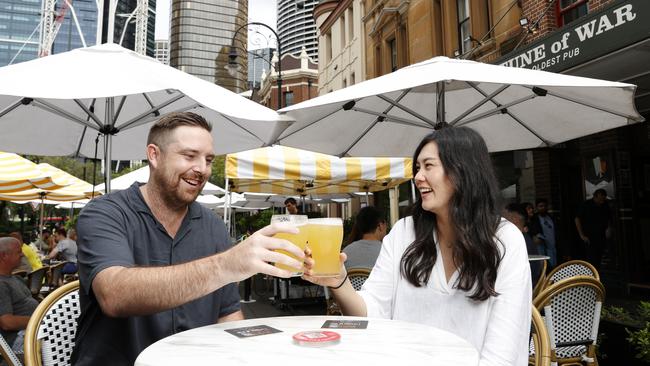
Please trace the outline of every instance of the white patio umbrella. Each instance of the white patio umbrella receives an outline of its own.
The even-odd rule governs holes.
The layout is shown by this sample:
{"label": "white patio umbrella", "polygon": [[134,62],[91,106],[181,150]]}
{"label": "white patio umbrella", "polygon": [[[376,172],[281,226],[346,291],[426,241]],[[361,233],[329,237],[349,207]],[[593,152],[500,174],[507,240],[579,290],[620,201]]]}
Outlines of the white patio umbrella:
{"label": "white patio umbrella", "polygon": [[341,156],[381,156],[406,157],[411,156],[419,140],[439,125],[466,126],[480,132],[491,152],[533,148],[548,146],[601,131],[643,121],[634,105],[635,85],[558,74],[541,71],[485,64],[471,61],[436,57],[393,72],[283,109],[278,112],[298,121],[285,130],[274,143]]}
{"label": "white patio umbrella", "polygon": [[[214,148],[217,155],[265,146],[284,126],[276,112],[209,82],[205,81],[114,44],[101,44],[0,68],[0,149],[14,152],[41,155],[77,155],[92,157],[105,158],[106,172],[110,172],[110,160],[144,159],[146,139],[150,124],[166,113],[176,111],[190,111],[202,114],[213,126]],[[110,173],[105,179],[110,192]]]}
{"label": "white patio umbrella", "polygon": [[[115,191],[128,189],[134,182],[145,183],[148,181],[150,172],[148,165],[123,175],[112,180],[111,185],[111,190]],[[204,195],[225,194],[225,189],[222,188],[207,181],[201,193]],[[96,191],[105,192],[105,184],[102,183],[94,187]]]}

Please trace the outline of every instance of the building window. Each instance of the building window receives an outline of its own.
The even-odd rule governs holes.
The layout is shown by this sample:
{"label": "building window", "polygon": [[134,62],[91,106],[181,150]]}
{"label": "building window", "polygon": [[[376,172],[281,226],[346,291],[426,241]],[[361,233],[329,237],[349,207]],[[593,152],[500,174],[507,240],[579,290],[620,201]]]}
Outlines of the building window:
{"label": "building window", "polygon": [[390,40],[389,39],[388,43],[390,54],[390,58],[391,72],[396,71],[398,68],[398,61],[397,44],[395,38],[394,38]]}
{"label": "building window", "polygon": [[341,16],[340,21],[341,42],[341,49],[345,48],[346,44],[346,19],[345,14],[344,12]]}
{"label": "building window", "polygon": [[353,71],[350,76],[350,85],[354,85],[355,83],[355,74]]}
{"label": "building window", "polygon": [[348,23],[348,29],[349,39],[351,42],[354,38],[354,24],[353,7],[350,7],[348,10],[348,17],[347,15]]}
{"label": "building window", "polygon": [[588,0],[560,0],[556,2],[557,12],[558,26],[562,26],[570,23],[588,14]]}
{"label": "building window", "polygon": [[325,36],[325,62],[327,63],[331,61],[332,57],[332,41],[331,32],[327,32]]}
{"label": "building window", "polygon": [[288,92],[284,92],[284,96],[285,102],[284,107],[286,107],[290,106],[294,104],[293,92],[291,91],[286,91]]}
{"label": "building window", "polygon": [[459,47],[461,54],[466,52],[471,49],[470,28],[470,23],[469,0],[457,0],[458,27]]}
{"label": "building window", "polygon": [[381,59],[382,55],[381,52],[381,48],[378,44],[375,48],[375,77],[383,75],[382,64]]}

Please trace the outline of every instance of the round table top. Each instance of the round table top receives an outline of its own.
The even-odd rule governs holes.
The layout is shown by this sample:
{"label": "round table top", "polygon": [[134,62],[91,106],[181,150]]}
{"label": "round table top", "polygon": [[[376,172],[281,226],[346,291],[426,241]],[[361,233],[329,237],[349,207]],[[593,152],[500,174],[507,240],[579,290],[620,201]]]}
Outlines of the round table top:
{"label": "round table top", "polygon": [[543,255],[528,255],[528,260],[530,261],[534,261],[549,260],[550,258],[549,256]]}
{"label": "round table top", "polygon": [[[436,328],[419,324],[385,319],[352,317],[312,316],[284,317],[261,318],[217,324],[198,328],[175,334],[152,344],[139,355],[135,363],[136,366],[153,366],[193,364],[245,365],[279,364],[298,361],[311,366],[345,364],[367,364],[374,361],[383,364],[403,364],[407,359],[409,364],[448,365],[478,365],[479,353],[469,342],[449,332]],[[340,341],[319,347],[299,345],[293,339],[293,335],[299,332],[315,330],[332,331],[340,334]],[[282,331],[276,333],[240,338],[226,331],[230,329],[263,325]],[[320,329],[326,320],[340,320],[367,321],[367,329]]]}

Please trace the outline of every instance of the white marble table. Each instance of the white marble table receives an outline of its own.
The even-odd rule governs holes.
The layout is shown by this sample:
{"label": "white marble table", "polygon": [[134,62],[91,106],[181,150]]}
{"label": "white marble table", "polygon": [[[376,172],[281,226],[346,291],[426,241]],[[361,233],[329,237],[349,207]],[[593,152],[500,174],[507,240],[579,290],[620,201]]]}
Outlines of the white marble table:
{"label": "white marble table", "polygon": [[[369,318],[320,316],[307,316],[303,317],[281,317],[252,319],[207,326],[179,333],[163,339],[151,345],[140,354],[135,363],[136,366],[193,365],[214,364],[223,365],[277,365],[301,364],[313,366],[393,364],[450,365],[477,365],[479,356],[477,351],[469,342],[451,333],[435,328],[418,324],[391,320]],[[361,320],[368,320],[368,329],[323,329],[337,332],[342,336],[339,343],[322,347],[312,347],[296,345],[291,337],[300,331],[320,330],[325,320],[340,320],[338,319]],[[223,330],[228,329],[266,324],[283,332],[246,338],[239,338]]]}
{"label": "white marble table", "polygon": [[550,258],[549,256],[543,255],[528,255],[528,260],[531,261],[536,261],[549,260]]}

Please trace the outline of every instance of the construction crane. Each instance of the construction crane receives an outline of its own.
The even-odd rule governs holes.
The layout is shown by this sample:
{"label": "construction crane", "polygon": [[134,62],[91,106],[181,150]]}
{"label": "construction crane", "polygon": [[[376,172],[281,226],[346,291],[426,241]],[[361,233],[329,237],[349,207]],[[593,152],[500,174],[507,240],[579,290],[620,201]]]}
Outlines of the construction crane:
{"label": "construction crane", "polygon": [[39,48],[39,57],[48,56],[51,52],[55,37],[59,30],[67,12],[70,6],[69,2],[64,0],[58,11],[55,8],[56,4],[56,0],[43,0],[42,17],[42,25],[41,40]]}

